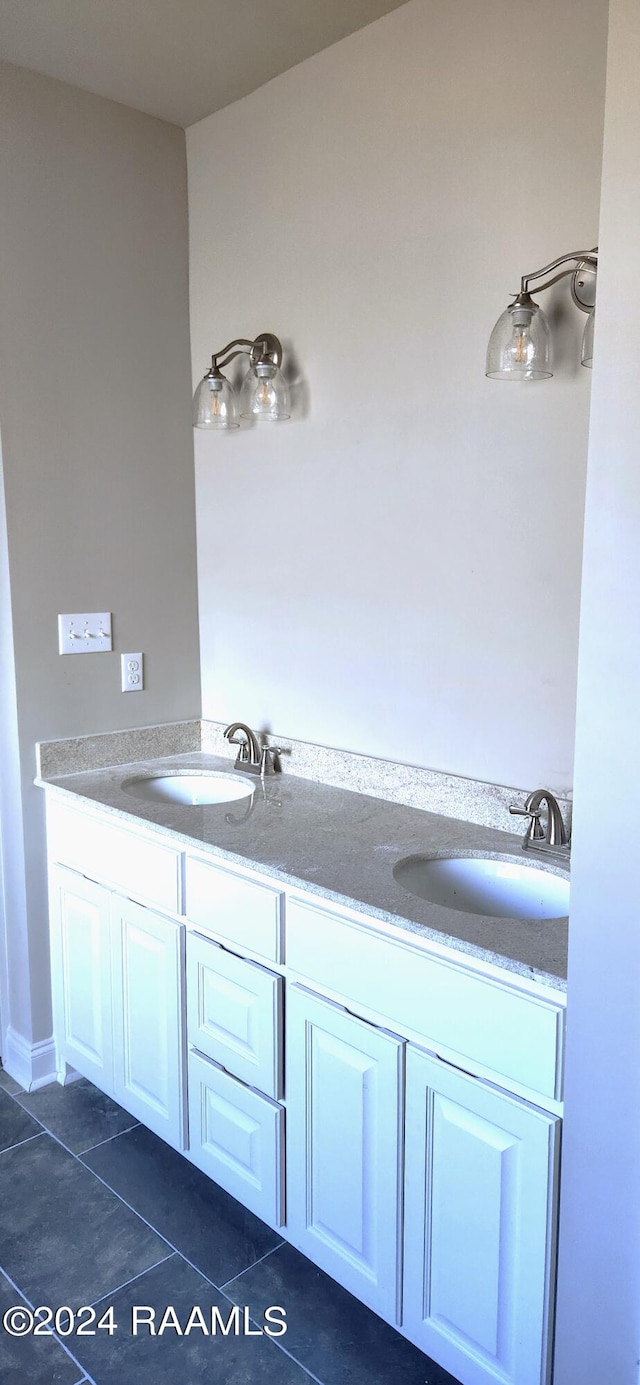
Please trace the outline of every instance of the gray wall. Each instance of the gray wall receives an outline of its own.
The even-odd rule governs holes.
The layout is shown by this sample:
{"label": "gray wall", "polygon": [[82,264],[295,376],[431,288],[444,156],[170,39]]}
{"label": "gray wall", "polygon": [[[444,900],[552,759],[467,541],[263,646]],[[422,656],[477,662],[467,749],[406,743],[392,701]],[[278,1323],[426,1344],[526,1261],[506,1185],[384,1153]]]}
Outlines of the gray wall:
{"label": "gray wall", "polygon": [[525,273],[562,253],[593,245],[597,236],[606,46],[607,0],[588,0],[579,7],[542,0],[535,7],[506,0],[415,0],[188,130],[193,383],[225,340],[270,328],[292,345],[304,419],[232,435],[196,434],[203,711],[207,716],[268,724],[284,734],[525,788],[545,783],[562,791],[571,785],[582,525],[590,376],[578,363],[584,317],[571,306],[567,284],[545,296],[545,308],[558,318],[559,364],[554,380],[524,388],[484,380],[484,356],[489,332]]}
{"label": "gray wall", "polygon": [[640,783],[639,689],[640,683],[640,360],[638,230],[640,219],[640,13],[636,0],[611,0],[598,291],[598,319],[587,480],[578,686],[565,1119],[561,1210],[556,1385],[638,1385],[640,1357],[640,933],[638,869],[638,787]]}
{"label": "gray wall", "polygon": [[[0,427],[2,436],[25,843],[32,1014],[25,1013],[24,997],[16,997],[11,1022],[27,1039],[40,1040],[50,1033],[41,793],[32,788],[35,741],[200,715],[192,439],[190,424],[186,178],[183,131],[72,87],[1,64],[0,229]],[[57,655],[57,612],[109,610],[113,613],[114,653],[84,658]],[[119,650],[145,652],[146,691],[135,697],[120,693]]]}

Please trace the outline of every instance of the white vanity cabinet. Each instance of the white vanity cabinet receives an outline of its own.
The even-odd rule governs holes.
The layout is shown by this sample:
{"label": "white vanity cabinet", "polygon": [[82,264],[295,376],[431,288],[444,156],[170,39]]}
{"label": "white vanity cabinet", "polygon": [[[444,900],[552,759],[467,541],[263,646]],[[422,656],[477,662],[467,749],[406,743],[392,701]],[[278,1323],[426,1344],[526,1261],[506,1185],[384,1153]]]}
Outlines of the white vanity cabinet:
{"label": "white vanity cabinet", "polygon": [[48,805],[54,1018],[59,1070],[76,1069],[124,1106],[447,1370],[464,1385],[549,1385],[565,999],[532,982],[436,945],[301,888],[286,888],[256,869],[220,862],[194,842],[183,846],[147,824],[127,823],[52,795]]}
{"label": "white vanity cabinet", "polygon": [[297,1247],[387,1321],[395,1325],[399,1320],[400,1297],[403,1095],[403,1039],[366,1023],[296,984],[287,993],[287,1235]]}

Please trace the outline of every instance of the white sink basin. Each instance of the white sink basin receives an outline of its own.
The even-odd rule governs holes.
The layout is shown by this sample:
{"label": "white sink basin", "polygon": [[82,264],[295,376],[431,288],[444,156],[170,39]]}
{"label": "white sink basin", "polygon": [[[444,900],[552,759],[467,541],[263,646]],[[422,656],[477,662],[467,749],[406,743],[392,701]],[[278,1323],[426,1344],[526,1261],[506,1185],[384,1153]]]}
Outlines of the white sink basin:
{"label": "white sink basin", "polygon": [[138,798],[148,801],[180,804],[193,806],[222,804],[250,797],[254,791],[254,785],[237,775],[211,771],[207,773],[198,772],[160,776],[143,776],[123,782],[122,787],[124,791]]}
{"label": "white sink basin", "polygon": [[544,919],[562,917],[568,914],[570,889],[568,876],[557,875],[536,865],[477,856],[442,858],[411,856],[398,862],[393,870],[394,878],[407,891],[423,899],[458,911],[499,918]]}

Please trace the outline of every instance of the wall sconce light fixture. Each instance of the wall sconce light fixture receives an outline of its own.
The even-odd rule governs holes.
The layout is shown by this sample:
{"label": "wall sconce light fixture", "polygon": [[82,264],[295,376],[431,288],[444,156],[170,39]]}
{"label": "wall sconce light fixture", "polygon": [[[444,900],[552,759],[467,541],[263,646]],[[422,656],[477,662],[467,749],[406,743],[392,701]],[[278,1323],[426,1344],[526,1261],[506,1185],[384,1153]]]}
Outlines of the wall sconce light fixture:
{"label": "wall sconce light fixture", "polygon": [[536,293],[545,290],[565,276],[571,276],[571,292],[574,304],[588,315],[583,338],[581,359],[584,366],[592,367],[598,247],[591,250],[562,256],[534,273],[522,276],[520,291],[498,320],[492,332],[487,350],[486,371],[487,378],[501,380],[536,380],[549,378],[553,375],[551,334],[547,318],[528,291],[533,281],[552,275],[535,288]]}
{"label": "wall sconce light fixture", "polygon": [[[272,333],[260,333],[254,340],[237,338],[212,355],[212,365],[195,392],[193,404],[193,427],[215,430],[229,430],[239,427],[240,416],[251,420],[281,421],[290,418],[287,386],[281,371],[283,352],[280,341]],[[240,354],[249,355],[249,368],[241,387],[239,400],[230,382],[222,373],[222,368]]]}

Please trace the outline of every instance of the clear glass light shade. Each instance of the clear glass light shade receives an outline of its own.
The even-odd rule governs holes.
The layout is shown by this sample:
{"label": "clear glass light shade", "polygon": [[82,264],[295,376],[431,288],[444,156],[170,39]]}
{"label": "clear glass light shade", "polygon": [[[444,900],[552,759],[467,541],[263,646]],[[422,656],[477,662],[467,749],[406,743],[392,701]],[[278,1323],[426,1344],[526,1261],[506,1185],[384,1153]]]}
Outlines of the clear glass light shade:
{"label": "clear glass light shade", "polygon": [[582,365],[591,369],[593,362],[594,329],[595,325],[595,309],[592,309],[588,315],[584,331],[581,357]]}
{"label": "clear glass light shade", "polygon": [[265,367],[258,362],[257,366],[250,368],[243,382],[240,397],[240,412],[243,417],[259,420],[278,421],[287,420],[290,416],[288,391],[286,383],[280,370],[271,365]]}
{"label": "clear glass light shade", "polygon": [[235,392],[227,379],[218,372],[212,371],[205,376],[195,392],[193,403],[193,427],[214,430],[227,430],[239,427],[238,410],[238,402]]}
{"label": "clear glass light shade", "polygon": [[543,312],[533,301],[529,299],[530,306],[515,303],[509,306],[498,320],[491,335],[487,351],[486,374],[488,378],[502,380],[537,380],[551,377],[551,336],[548,322]]}

